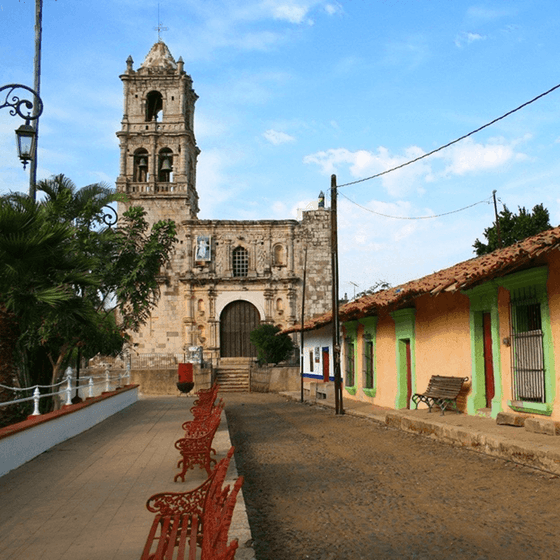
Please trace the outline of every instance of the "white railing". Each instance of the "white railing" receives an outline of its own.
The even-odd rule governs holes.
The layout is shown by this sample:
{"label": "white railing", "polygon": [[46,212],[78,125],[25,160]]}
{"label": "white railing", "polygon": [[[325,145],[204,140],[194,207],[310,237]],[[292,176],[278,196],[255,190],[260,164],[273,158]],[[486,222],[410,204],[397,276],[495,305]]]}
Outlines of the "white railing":
{"label": "white railing", "polygon": [[[91,398],[103,391],[108,392],[123,385],[123,380],[130,379],[130,365],[127,365],[126,374],[111,375],[108,366],[105,370],[105,374],[96,376],[88,375],[77,379],[72,368],[69,366],[65,372],[65,378],[57,384],[51,385],[37,385],[25,388],[17,388],[0,385],[0,388],[13,391],[17,397],[18,393],[32,392],[31,396],[23,397],[0,403],[0,408],[19,403],[33,401],[34,409],[31,416],[36,416],[40,415],[39,408],[39,403],[40,399],[60,395],[65,399],[64,405],[72,405],[72,394],[76,389],[78,396],[81,391],[83,397],[87,391],[87,398]],[[40,389],[53,389],[52,392],[41,394]],[[101,380],[94,383],[94,379]]]}

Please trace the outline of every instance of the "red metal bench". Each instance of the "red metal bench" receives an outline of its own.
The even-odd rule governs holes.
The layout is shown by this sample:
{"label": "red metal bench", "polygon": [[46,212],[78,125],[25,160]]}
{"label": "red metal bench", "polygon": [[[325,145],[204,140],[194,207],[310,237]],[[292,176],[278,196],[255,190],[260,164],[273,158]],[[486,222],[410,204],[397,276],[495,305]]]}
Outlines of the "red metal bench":
{"label": "red metal bench", "polygon": [[228,545],[227,539],[237,495],[243,483],[243,477],[238,478],[232,490],[222,487],[234,449],[232,446],[226,458],[221,460],[205,482],[195,489],[185,492],[166,492],[153,495],[148,500],[146,506],[150,512],[156,513],[140,560],[195,560],[197,556],[197,548],[201,550],[201,560],[232,560],[239,543],[235,540]]}
{"label": "red metal bench", "polygon": [[201,468],[205,468],[209,476],[211,472],[211,465],[217,461],[210,456],[216,452],[212,447],[213,440],[220,423],[223,406],[216,406],[212,411],[208,417],[203,421],[192,422],[183,424],[183,428],[186,429],[185,436],[175,442],[175,446],[180,452],[182,457],[179,461],[177,467],[182,468],[181,472],[176,475],[174,479],[176,482],[180,477],[184,483],[184,478],[187,471],[197,465]]}
{"label": "red metal bench", "polygon": [[194,403],[195,405],[206,404],[209,400],[212,405],[217,397],[219,389],[219,385],[215,382],[210,388],[206,389],[200,389],[196,394],[198,399]]}
{"label": "red metal bench", "polygon": [[215,406],[203,410],[199,410],[194,407],[191,409],[191,413],[194,409],[193,416],[193,420],[186,421],[182,424],[182,428],[185,430],[185,435],[189,434],[194,428],[200,425],[204,426],[207,422],[208,418],[212,413],[217,414],[214,409],[219,408],[221,412],[224,408],[224,404],[223,400],[219,400],[221,401]]}

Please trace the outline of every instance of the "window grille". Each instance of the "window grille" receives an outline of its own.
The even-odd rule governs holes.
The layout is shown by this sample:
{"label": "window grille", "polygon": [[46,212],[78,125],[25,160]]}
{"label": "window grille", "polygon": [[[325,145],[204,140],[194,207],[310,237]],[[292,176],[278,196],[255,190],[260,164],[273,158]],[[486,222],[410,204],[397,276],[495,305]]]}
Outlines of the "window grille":
{"label": "window grille", "polygon": [[512,292],[510,304],[511,330],[511,354],[513,389],[513,400],[536,402],[545,402],[545,375],[541,307],[535,288],[523,288]]}
{"label": "window grille", "polygon": [[354,381],[355,373],[354,345],[354,341],[347,341],[346,344],[346,377],[345,375],[346,386],[353,387],[355,383]]}
{"label": "window grille", "polygon": [[374,366],[374,352],[373,343],[371,340],[365,339],[364,344],[364,388],[371,389],[373,388]]}
{"label": "window grille", "polygon": [[246,249],[242,247],[237,247],[233,252],[233,277],[246,277],[248,274],[248,264],[249,260],[248,253]]}

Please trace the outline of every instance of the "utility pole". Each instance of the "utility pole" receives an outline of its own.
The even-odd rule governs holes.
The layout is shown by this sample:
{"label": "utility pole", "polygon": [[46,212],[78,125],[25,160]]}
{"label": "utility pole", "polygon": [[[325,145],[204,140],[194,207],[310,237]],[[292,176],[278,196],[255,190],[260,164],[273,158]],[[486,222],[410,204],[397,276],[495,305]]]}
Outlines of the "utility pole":
{"label": "utility pole", "polygon": [[331,257],[332,279],[332,296],[333,340],[333,364],[335,383],[335,414],[344,414],[342,394],[340,359],[340,351],[341,353],[339,330],[339,318],[338,314],[339,308],[338,256],[337,223],[337,194],[336,175],[331,175]]}
{"label": "utility pole", "polygon": [[500,229],[499,219],[497,210],[496,195],[497,190],[493,190],[493,198],[495,214],[496,227],[498,242],[498,248],[502,248],[501,234]]}
{"label": "utility pole", "polygon": [[[40,96],[41,55],[42,33],[42,0],[36,0],[35,19],[35,47],[34,70],[34,89],[38,96]],[[30,164],[29,193],[29,197],[35,201],[36,195],[37,167],[38,141],[39,135],[39,118],[35,118],[35,139],[32,157]],[[38,106],[34,104],[33,116],[37,116]]]}
{"label": "utility pole", "polygon": [[303,283],[302,298],[301,325],[301,340],[300,345],[301,349],[300,364],[301,394],[301,402],[304,402],[304,336],[305,308],[306,282],[307,254],[307,246],[306,244],[304,255]]}

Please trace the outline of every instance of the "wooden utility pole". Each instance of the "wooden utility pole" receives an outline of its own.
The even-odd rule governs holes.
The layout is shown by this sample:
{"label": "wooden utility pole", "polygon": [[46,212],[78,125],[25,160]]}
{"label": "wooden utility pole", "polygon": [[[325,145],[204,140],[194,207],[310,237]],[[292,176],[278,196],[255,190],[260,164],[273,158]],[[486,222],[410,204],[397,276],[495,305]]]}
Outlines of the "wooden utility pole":
{"label": "wooden utility pole", "polygon": [[333,364],[335,383],[335,414],[344,414],[342,392],[340,358],[341,347],[340,347],[339,324],[339,318],[338,314],[339,308],[338,256],[337,223],[337,194],[336,175],[331,175],[331,257],[332,279],[332,311],[333,337],[332,341],[333,345]]}
{"label": "wooden utility pole", "polygon": [[497,190],[493,190],[493,198],[495,214],[496,228],[497,235],[498,241],[498,248],[502,248],[501,234],[500,229],[499,219],[497,210],[496,195]]}
{"label": "wooden utility pole", "polygon": [[301,323],[301,340],[300,344],[301,350],[300,363],[301,393],[301,402],[304,402],[304,336],[305,308],[306,282],[307,254],[307,246],[306,244],[304,255],[303,282],[302,300]]}

